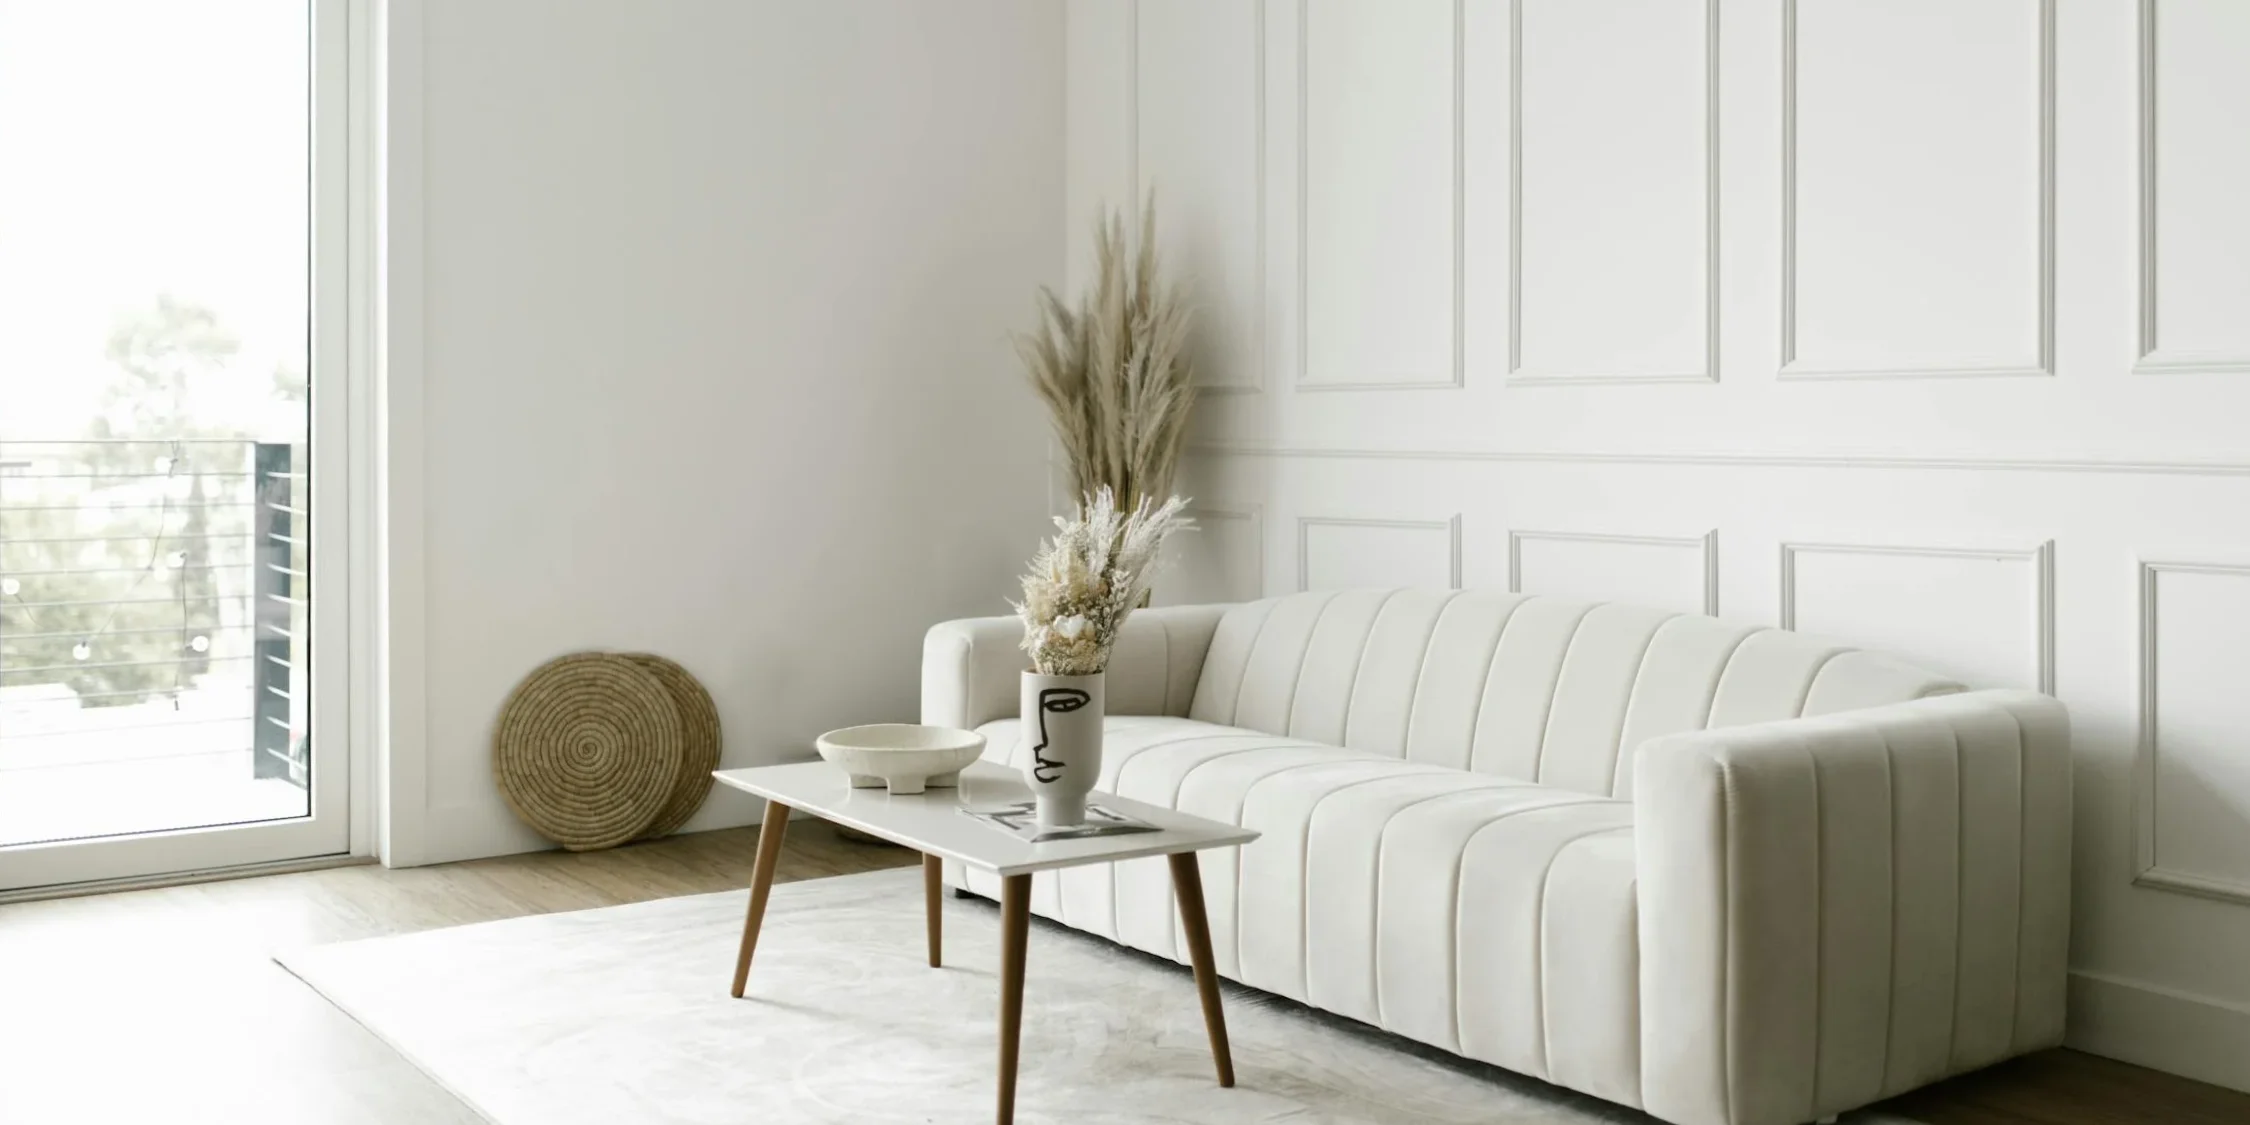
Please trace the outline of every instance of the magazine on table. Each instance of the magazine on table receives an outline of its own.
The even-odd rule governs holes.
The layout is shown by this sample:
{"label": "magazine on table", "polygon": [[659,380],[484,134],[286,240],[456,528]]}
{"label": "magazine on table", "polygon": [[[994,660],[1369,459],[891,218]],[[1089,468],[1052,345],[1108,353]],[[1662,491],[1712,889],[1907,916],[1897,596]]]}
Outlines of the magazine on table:
{"label": "magazine on table", "polygon": [[984,822],[1027,842],[1041,842],[1157,831],[1156,826],[1093,802],[1086,804],[1085,823],[1065,826],[1042,826],[1037,823],[1035,802],[1029,800],[1006,805],[981,808],[961,808],[963,814]]}

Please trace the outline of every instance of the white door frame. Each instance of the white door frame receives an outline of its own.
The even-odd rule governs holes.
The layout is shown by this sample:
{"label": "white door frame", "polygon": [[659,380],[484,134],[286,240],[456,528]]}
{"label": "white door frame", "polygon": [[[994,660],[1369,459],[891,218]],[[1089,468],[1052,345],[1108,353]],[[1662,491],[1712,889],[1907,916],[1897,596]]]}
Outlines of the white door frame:
{"label": "white door frame", "polygon": [[356,639],[375,635],[377,519],[380,501],[375,470],[374,272],[377,128],[373,110],[377,24],[374,0],[309,0],[311,23],[311,372],[312,564],[310,816],[269,822],[197,828],[0,848],[0,892],[78,883],[135,880],[179,873],[373,852],[374,665]]}
{"label": "white door frame", "polygon": [[423,395],[425,314],[424,147],[424,0],[353,0],[366,29],[363,101],[370,140],[361,151],[371,154],[363,216],[372,291],[366,304],[368,335],[364,412],[368,502],[360,511],[372,520],[361,543],[362,574],[370,579],[360,651],[366,660],[355,699],[368,752],[356,758],[362,803],[356,805],[354,849],[394,867],[424,864],[441,855],[429,801],[426,717]]}

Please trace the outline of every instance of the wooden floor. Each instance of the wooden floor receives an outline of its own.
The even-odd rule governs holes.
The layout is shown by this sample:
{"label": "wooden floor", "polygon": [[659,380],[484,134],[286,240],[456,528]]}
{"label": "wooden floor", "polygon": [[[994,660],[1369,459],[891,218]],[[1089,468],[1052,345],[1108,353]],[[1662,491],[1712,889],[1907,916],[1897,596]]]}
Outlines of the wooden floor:
{"label": "wooden floor", "polygon": [[[0,1122],[16,1125],[161,1122],[476,1125],[476,1115],[268,959],[274,950],[300,945],[745,887],[756,830],[737,828],[591,854],[543,853],[408,870],[356,867],[0,906]],[[2054,1050],[1897,1099],[1886,1108],[1929,1125],[2237,1125],[2250,1121],[2249,1096],[2078,1053]],[[844,840],[826,823],[800,820],[792,826],[777,879],[785,881],[908,865],[918,858],[899,849]]]}

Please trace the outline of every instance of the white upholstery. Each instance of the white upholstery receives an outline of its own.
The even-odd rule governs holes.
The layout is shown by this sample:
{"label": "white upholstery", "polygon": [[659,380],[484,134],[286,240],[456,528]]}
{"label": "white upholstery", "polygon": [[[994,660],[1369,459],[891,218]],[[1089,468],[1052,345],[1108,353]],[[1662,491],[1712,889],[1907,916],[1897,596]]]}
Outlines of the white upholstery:
{"label": "white upholstery", "polygon": [[[2029,692],[1972,692],[1894,660],[1792,633],[1632,607],[1483,592],[1400,590],[1300,594],[1238,606],[1159,608],[1134,615],[1110,667],[1103,789],[1261,829],[1257,843],[1201,856],[1218,968],[1233,979],[1447,1049],[1693,1125],[1796,1125],[2060,1040],[2068,915],[2069,733],[2060,704]],[[990,757],[1021,764],[1015,710],[1019,623],[996,617],[938,625],[925,643],[923,721],[982,729]],[[1140,861],[1036,877],[1034,911],[1158,955],[1184,960],[1163,863]],[[956,868],[948,877],[990,896],[998,886]]]}

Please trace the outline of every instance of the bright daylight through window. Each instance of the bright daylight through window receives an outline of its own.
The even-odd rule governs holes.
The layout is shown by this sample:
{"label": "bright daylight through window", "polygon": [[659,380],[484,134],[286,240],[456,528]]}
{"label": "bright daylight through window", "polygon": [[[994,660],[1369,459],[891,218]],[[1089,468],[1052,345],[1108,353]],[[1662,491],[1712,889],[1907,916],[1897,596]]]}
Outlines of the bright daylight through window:
{"label": "bright daylight through window", "polygon": [[306,0],[0,0],[0,846],[306,817],[311,810],[308,691],[310,460],[311,28]]}

